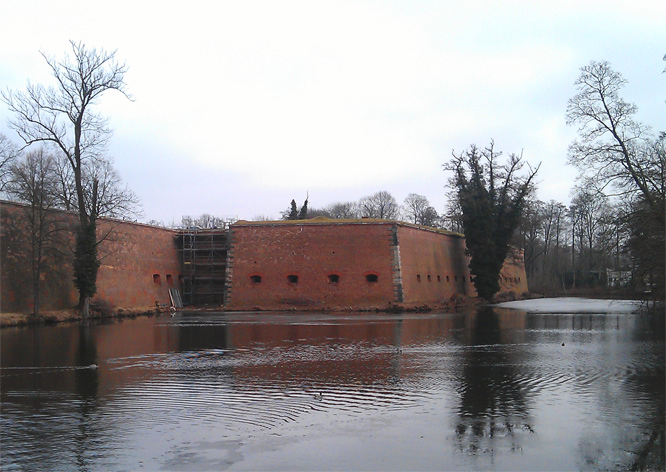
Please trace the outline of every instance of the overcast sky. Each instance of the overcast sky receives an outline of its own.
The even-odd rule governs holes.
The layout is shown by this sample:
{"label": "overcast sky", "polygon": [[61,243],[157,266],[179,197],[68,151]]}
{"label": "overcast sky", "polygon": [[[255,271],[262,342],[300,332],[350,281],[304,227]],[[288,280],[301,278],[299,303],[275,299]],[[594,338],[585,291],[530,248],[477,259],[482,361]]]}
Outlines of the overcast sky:
{"label": "overcast sky", "polygon": [[[638,119],[658,130],[666,130],[666,62],[666,2],[633,0],[620,2],[550,1],[281,1],[129,2],[3,0],[0,16],[0,88],[24,89],[27,82],[52,83],[40,51],[59,57],[70,50],[68,39],[84,42],[87,46],[117,51],[117,57],[130,67],[125,79],[134,102],[110,91],[96,109],[109,117],[114,132],[109,151],[124,181],[141,197],[145,220],[179,221],[182,215],[212,214],[249,220],[260,215],[277,218],[294,197],[300,205],[308,193],[311,207],[321,207],[337,201],[352,201],[384,189],[393,194],[400,204],[410,192],[425,195],[440,213],[445,205],[447,176],[441,169],[453,150],[461,151],[473,143],[484,146],[493,138],[498,151],[521,153],[532,164],[540,163],[538,198],[567,202],[577,171],[566,164],[567,149],[577,130],[566,125],[565,112],[581,67],[593,60],[606,60],[629,81],[622,96],[639,107]],[[0,102],[0,131],[18,143],[18,137],[7,125],[8,111]]]}

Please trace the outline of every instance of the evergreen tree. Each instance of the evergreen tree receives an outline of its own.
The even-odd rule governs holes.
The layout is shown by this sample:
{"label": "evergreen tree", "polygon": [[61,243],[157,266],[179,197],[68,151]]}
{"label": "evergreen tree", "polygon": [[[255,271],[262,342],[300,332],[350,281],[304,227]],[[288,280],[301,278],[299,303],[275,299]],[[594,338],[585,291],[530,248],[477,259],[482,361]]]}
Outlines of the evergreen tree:
{"label": "evergreen tree", "polygon": [[525,198],[531,189],[531,182],[538,169],[531,169],[526,177],[516,175],[525,164],[521,156],[510,155],[508,164],[501,164],[498,159],[502,154],[494,151],[494,142],[491,140],[490,146],[482,150],[473,145],[469,149],[457,155],[453,152],[453,158],[444,168],[455,173],[449,184],[455,189],[459,205],[462,211],[462,221],[468,253],[471,257],[470,268],[477,294],[488,301],[499,291],[499,274],[504,261],[509,251],[509,242],[519,222]]}
{"label": "evergreen tree", "polygon": [[303,205],[300,210],[299,214],[298,215],[298,219],[307,219],[308,211],[308,199],[307,197]]}
{"label": "evergreen tree", "polygon": [[292,199],[291,204],[291,208],[287,218],[289,220],[294,220],[298,219],[299,215],[299,214],[296,203],[294,199]]}

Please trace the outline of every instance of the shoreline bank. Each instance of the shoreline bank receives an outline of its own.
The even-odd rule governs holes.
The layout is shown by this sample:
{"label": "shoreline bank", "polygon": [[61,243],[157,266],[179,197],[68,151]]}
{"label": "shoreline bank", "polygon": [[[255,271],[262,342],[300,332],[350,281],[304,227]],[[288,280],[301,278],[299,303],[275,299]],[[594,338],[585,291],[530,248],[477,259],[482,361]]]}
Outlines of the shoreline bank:
{"label": "shoreline bank", "polygon": [[[264,308],[256,306],[245,312],[292,312],[297,313],[317,311],[324,313],[377,312],[390,313],[425,313],[435,311],[449,312],[477,305],[482,302],[475,298],[456,297],[440,303],[389,303],[385,305],[355,307],[351,306],[318,306],[289,306],[279,310]],[[0,313],[0,328],[17,327],[37,325],[49,325],[61,323],[84,321],[78,310],[74,309],[52,310],[46,310],[38,315],[23,313]],[[117,308],[103,312],[91,310],[88,321],[107,319],[134,318],[141,316],[160,316],[182,311],[193,312],[225,312],[224,307],[188,307],[178,310],[170,306],[149,307]]]}

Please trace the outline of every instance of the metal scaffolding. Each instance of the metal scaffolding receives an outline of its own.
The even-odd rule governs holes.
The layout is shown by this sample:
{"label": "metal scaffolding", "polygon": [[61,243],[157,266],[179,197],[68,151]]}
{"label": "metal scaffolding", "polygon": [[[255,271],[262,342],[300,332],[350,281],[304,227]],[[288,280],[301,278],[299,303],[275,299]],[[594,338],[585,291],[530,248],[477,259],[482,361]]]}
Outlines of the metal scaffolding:
{"label": "metal scaffolding", "polygon": [[227,255],[229,238],[228,228],[210,229],[193,228],[182,229],[178,237],[178,245],[181,255],[183,279],[182,283],[183,295],[183,304],[192,306],[222,305],[225,300]]}

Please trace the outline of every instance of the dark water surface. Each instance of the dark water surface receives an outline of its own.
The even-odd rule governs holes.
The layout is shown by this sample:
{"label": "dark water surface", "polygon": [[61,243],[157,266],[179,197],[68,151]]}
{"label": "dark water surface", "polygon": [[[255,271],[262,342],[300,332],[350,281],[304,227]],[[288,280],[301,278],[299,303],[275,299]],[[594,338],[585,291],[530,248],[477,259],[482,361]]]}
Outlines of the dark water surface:
{"label": "dark water surface", "polygon": [[483,308],[466,314],[351,314],[184,313],[171,317],[145,318],[88,325],[73,324],[1,330],[1,470],[632,470],[664,470],[665,427],[664,318],[635,312],[632,304],[563,300],[540,300],[512,306],[521,308]]}

